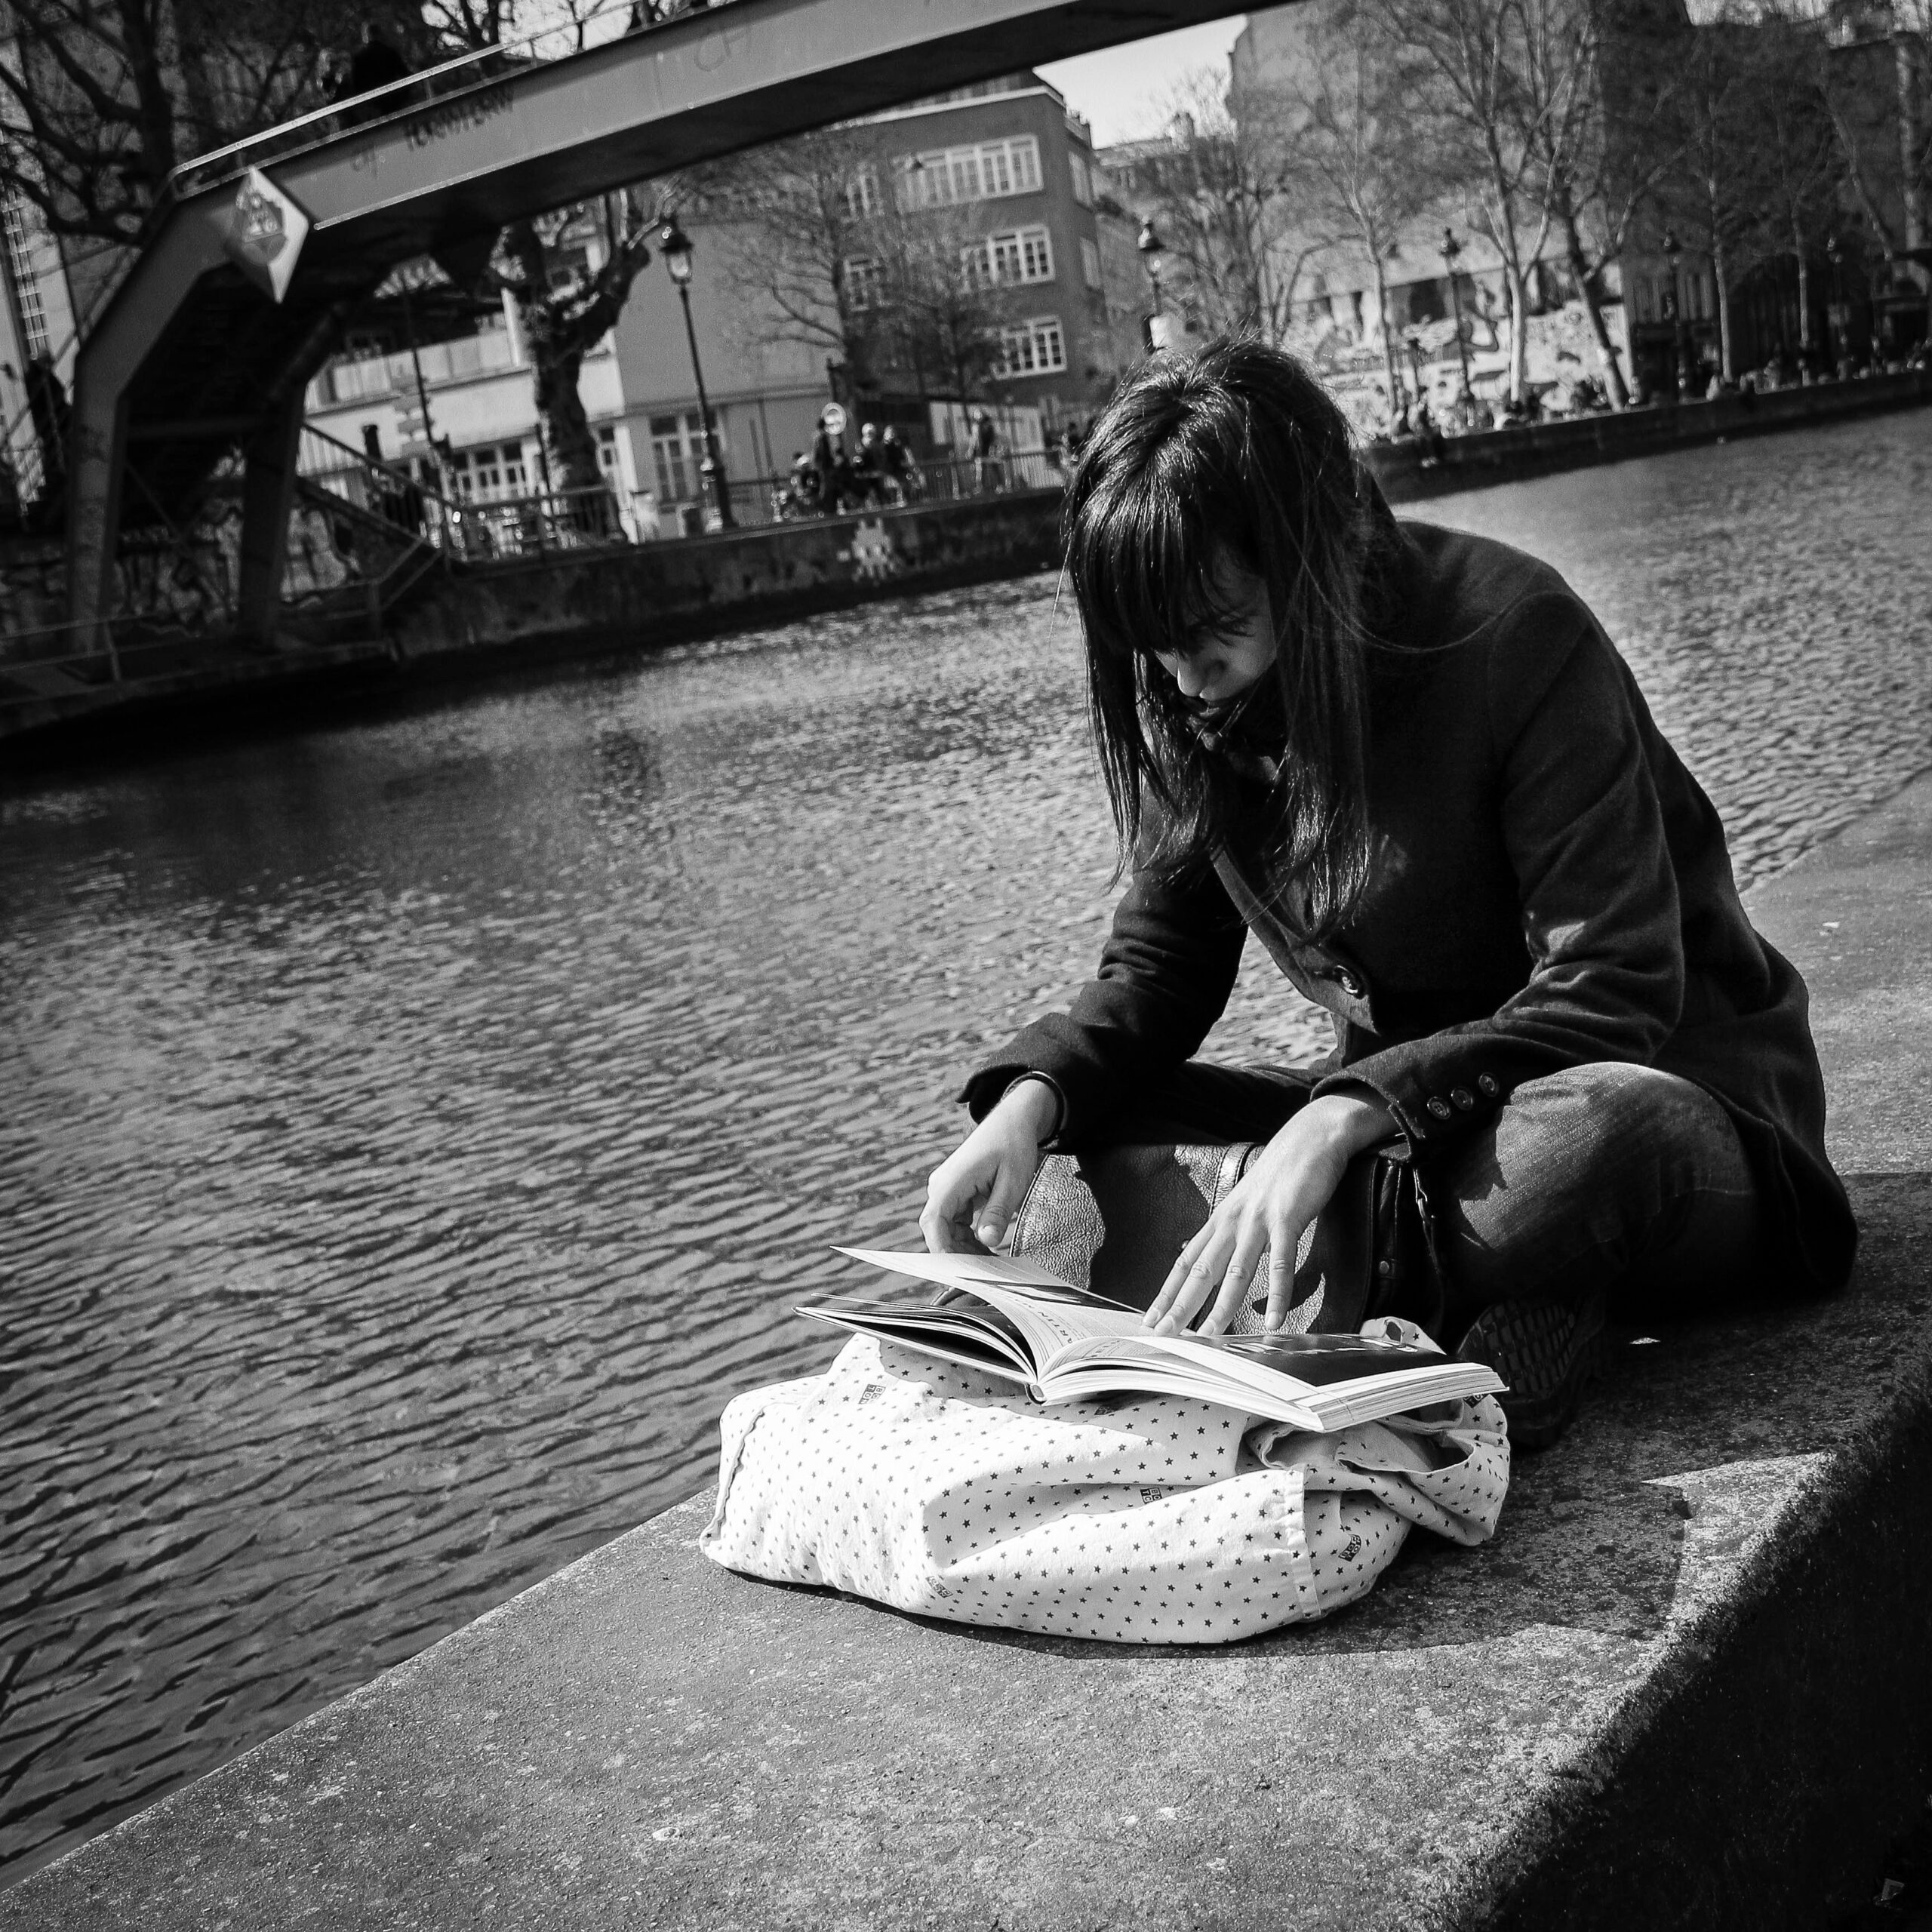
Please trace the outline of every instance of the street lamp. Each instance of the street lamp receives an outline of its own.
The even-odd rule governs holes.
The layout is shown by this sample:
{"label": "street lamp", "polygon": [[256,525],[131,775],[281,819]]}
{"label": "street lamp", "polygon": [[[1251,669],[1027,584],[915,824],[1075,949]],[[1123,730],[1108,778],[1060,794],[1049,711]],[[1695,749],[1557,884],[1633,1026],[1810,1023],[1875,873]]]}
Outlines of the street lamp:
{"label": "street lamp", "polygon": [[[1144,221],[1137,238],[1137,246],[1152,286],[1154,298],[1154,315],[1158,318],[1163,312],[1162,270],[1164,260],[1164,248],[1150,220]],[[1149,337],[1150,347],[1159,346],[1153,340],[1153,332],[1150,324]]]}
{"label": "street lamp", "polygon": [[717,457],[712,415],[706,391],[691,314],[689,288],[693,271],[693,246],[672,217],[663,223],[659,235],[659,248],[680,297],[700,411],[705,451],[699,472],[714,499],[720,528],[734,528],[727,479]]}
{"label": "street lamp", "polygon": [[1472,398],[1466,347],[1463,337],[1459,285],[1457,278],[1455,265],[1462,251],[1462,246],[1450,229],[1445,226],[1441,250],[1450,285],[1457,342],[1462,376],[1462,401],[1466,405]]}

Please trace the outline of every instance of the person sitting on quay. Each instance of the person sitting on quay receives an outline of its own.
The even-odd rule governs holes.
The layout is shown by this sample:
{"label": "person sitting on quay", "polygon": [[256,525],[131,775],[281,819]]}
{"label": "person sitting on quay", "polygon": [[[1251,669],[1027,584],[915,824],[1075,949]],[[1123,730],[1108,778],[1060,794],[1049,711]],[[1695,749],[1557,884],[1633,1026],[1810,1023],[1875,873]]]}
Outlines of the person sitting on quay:
{"label": "person sitting on quay", "polygon": [[[1128,883],[1094,977],[1064,1011],[1034,1020],[971,1073],[961,1094],[976,1124],[931,1177],[921,1229],[936,1252],[998,1246],[1050,1147],[1081,1154],[1114,1146],[1265,1143],[1243,1177],[1180,1250],[1144,1318],[1158,1332],[1225,1333],[1265,1281],[1266,1329],[1284,1324],[1300,1235],[1330,1204],[1355,1158],[1392,1141],[1424,1180],[1441,1271],[1388,1314],[1415,1321],[1447,1350],[1497,1369],[1517,1447],[1553,1441],[1573,1416],[1610,1308],[1647,1317],[1844,1286],[1857,1232],[1824,1143],[1825,1096],[1800,976],[1750,925],[1715,809],[1665,737],[1594,613],[1553,569],[1499,542],[1392,518],[1337,408],[1313,374],[1286,352],[1241,338],[1143,364],[1102,414],[1069,488],[1063,514],[1066,575],[1082,621],[1091,715]],[[1247,928],[1335,1026],[1335,1049],[1315,1067],[1216,1066],[1194,1057],[1228,1005]]]}
{"label": "person sitting on quay", "polygon": [[[388,41],[376,23],[365,23],[358,48],[346,62],[330,97],[332,103],[348,102],[393,86],[411,76],[412,70],[404,55]],[[343,113],[340,118],[345,126],[359,125],[398,111],[412,103],[414,90],[392,98],[368,101]]]}

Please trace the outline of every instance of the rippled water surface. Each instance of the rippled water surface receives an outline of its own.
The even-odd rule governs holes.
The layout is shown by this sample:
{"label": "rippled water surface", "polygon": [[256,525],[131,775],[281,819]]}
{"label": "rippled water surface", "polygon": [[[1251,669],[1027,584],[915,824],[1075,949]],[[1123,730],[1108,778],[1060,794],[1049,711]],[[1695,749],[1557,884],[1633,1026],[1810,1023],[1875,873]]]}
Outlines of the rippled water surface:
{"label": "rippled water surface", "polygon": [[[786,1311],[831,1275],[826,1242],[909,1243],[925,1174],[958,1131],[949,1093],[980,1050],[1083,976],[1109,908],[1109,835],[1081,726],[1076,635],[1044,578],[820,620],[608,670],[0,793],[0,1875],[9,1875],[266,1735],[703,1481],[721,1404],[739,1388],[812,1367],[832,1346]],[[1447,499],[1428,515],[1506,537],[1554,560],[1598,607],[1671,732],[1733,826],[1741,875],[1774,869],[1927,763],[1932,639],[1932,411]],[[1214,1051],[1305,1057],[1324,1040],[1309,1012],[1251,964]]]}

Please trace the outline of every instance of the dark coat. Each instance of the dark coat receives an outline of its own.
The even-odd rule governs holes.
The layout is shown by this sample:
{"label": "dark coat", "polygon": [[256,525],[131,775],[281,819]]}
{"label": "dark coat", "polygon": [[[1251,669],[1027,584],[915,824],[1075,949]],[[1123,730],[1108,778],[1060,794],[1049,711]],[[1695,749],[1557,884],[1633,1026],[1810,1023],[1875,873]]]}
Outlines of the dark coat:
{"label": "dark coat", "polygon": [[1825,1154],[1823,1088],[1799,974],[1753,931],[1740,902],[1718,814],[1653,721],[1633,678],[1586,606],[1555,571],[1499,543],[1405,523],[1389,628],[1399,651],[1375,679],[1366,757],[1374,856],[1367,891],[1346,929],[1319,946],[1299,941],[1260,903],[1238,856],[1181,881],[1136,872],[1118,909],[1099,972],[1066,1013],[1035,1021],[969,1082],[964,1097],[979,1117],[1021,1071],[1051,1075],[1066,1098],[1065,1139],[1129,1104],[1137,1088],[1192,1056],[1223,1011],[1235,980],[1247,922],[1300,992],[1332,1014],[1337,1042],[1313,1091],[1345,1081],[1372,1087],[1425,1163],[1486,1124],[1520,1083],[1582,1063],[1649,1063],[1708,1090],[1733,1118],[1798,1284],[1835,1289],[1848,1277],[1857,1236],[1845,1194]]}

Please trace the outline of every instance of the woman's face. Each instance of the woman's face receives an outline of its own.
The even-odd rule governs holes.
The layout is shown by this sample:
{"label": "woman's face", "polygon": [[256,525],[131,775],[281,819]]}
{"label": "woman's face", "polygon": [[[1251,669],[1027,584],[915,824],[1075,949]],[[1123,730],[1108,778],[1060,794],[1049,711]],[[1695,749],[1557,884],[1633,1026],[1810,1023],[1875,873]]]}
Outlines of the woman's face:
{"label": "woman's face", "polygon": [[1225,560],[1216,567],[1213,577],[1219,599],[1235,614],[1226,630],[1200,632],[1186,651],[1156,652],[1156,660],[1174,681],[1183,698],[1192,703],[1220,706],[1239,697],[1256,684],[1275,662],[1277,644],[1266,586],[1262,578]]}

